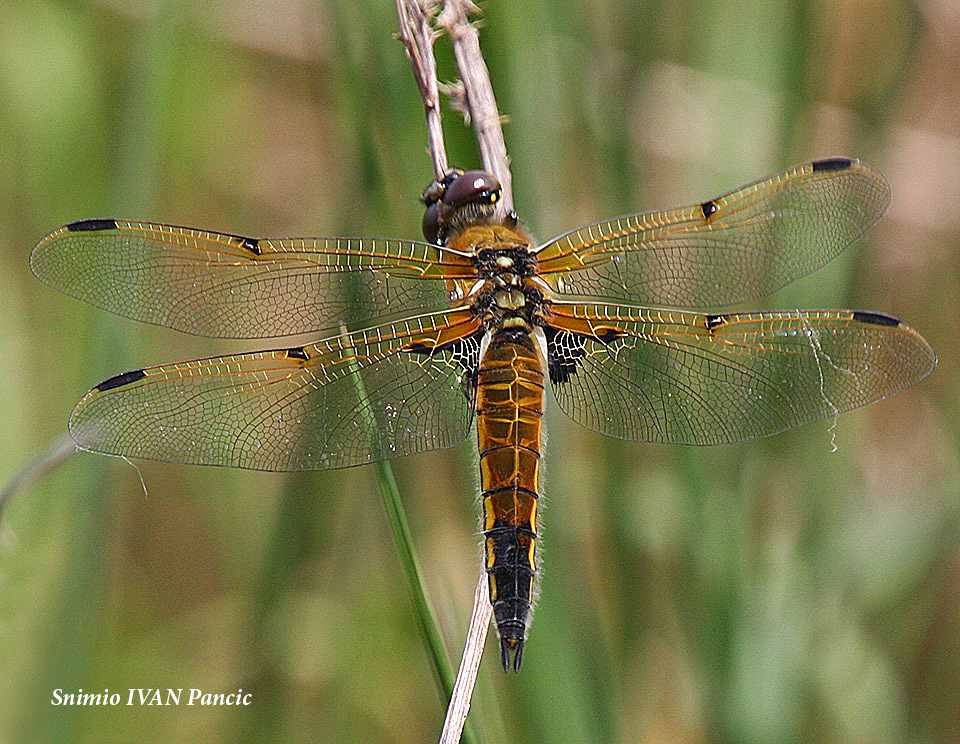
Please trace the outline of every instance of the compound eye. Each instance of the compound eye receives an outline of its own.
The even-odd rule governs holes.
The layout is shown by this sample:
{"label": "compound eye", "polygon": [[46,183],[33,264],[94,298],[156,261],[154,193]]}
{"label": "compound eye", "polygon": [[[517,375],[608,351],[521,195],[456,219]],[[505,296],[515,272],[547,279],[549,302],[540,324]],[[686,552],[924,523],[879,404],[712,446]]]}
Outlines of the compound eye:
{"label": "compound eye", "polygon": [[442,199],[444,204],[451,207],[456,207],[473,202],[485,204],[492,204],[499,200],[501,193],[501,186],[495,177],[482,171],[468,171],[452,182],[445,190]]}
{"label": "compound eye", "polygon": [[444,188],[444,189],[449,186],[455,181],[465,174],[463,169],[454,167],[447,172],[440,182]]}
{"label": "compound eye", "polygon": [[420,198],[422,202],[428,206],[440,200],[448,186],[463,175],[463,170],[458,168],[452,168],[440,180],[434,179],[423,191]]}
{"label": "compound eye", "polygon": [[432,244],[436,244],[438,240],[440,227],[440,210],[441,206],[440,202],[435,201],[429,204],[422,219],[422,231],[426,240]]}

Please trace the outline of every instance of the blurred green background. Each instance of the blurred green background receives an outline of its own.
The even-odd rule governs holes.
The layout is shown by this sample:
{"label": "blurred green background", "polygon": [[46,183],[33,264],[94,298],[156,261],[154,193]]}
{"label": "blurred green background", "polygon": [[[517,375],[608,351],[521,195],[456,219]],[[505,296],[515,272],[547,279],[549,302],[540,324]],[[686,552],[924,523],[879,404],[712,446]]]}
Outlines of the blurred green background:
{"label": "blurred green background", "polygon": [[[940,355],[938,371],[914,389],[841,418],[833,454],[828,421],[748,444],[708,449],[624,443],[576,427],[549,403],[541,593],[521,676],[502,674],[492,634],[470,716],[480,740],[539,742],[939,742],[960,740],[960,392],[956,309],[960,306],[960,13],[950,0],[864,2],[489,0],[481,40],[506,125],[518,210],[540,239],[606,216],[706,199],[795,162],[834,155],[860,156],[887,176],[894,196],[887,217],[839,260],[767,301],[766,307],[852,307],[890,312],[920,330]],[[351,235],[419,237],[419,192],[431,177],[421,109],[389,0],[187,3],[1,1],[0,6],[0,397],[0,481],[64,433],[68,411],[87,388],[120,370],[256,346],[198,339],[116,318],[47,289],[29,273],[28,252],[43,233],[84,217],[132,217],[253,235]],[[1,742],[407,742],[436,740],[443,713],[371,468],[288,476],[142,462],[80,454],[34,484],[7,508],[0,557],[0,738]],[[476,456],[471,444],[394,462],[449,653],[458,659],[479,567]],[[130,687],[252,692],[249,708],[53,707],[52,690],[125,691]],[[478,166],[472,133],[450,114],[445,121],[452,163]],[[454,78],[449,46],[439,42],[441,78]]]}

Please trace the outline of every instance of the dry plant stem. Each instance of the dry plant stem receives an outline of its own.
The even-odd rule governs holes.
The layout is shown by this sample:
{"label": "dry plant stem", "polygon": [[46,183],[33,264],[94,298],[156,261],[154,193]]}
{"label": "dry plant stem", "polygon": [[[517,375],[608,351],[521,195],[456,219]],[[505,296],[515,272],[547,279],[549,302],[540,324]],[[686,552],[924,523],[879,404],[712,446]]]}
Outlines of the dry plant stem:
{"label": "dry plant stem", "polygon": [[[467,112],[473,124],[484,169],[497,177],[503,190],[503,197],[498,207],[503,217],[513,209],[512,180],[500,119],[487,68],[481,53],[476,28],[469,23],[468,14],[479,10],[473,3],[460,0],[446,0],[437,22],[450,36],[462,82]],[[472,614],[463,654],[441,734],[440,744],[455,744],[459,741],[467,716],[485,641],[489,630],[492,613],[485,570],[481,572],[475,594]]]}
{"label": "dry plant stem", "polygon": [[450,35],[458,68],[464,88],[467,110],[474,127],[484,168],[498,179],[504,193],[498,208],[502,216],[513,210],[512,179],[500,118],[487,67],[481,53],[477,29],[468,19],[468,14],[479,12],[477,6],[468,0],[446,0],[436,23]]}
{"label": "dry plant stem", "polygon": [[400,29],[398,37],[404,45],[409,58],[425,109],[428,143],[436,179],[442,178],[449,169],[443,138],[436,60],[433,51],[433,44],[437,34],[431,24],[437,5],[435,0],[396,0]]}
{"label": "dry plant stem", "polygon": [[439,744],[455,744],[459,742],[469,709],[470,699],[474,688],[486,637],[490,623],[492,608],[489,601],[486,574],[482,572],[475,591],[474,606],[464,651],[439,742]]}
{"label": "dry plant stem", "polygon": [[[473,3],[460,0],[446,0],[437,22],[450,36],[462,82],[462,91],[468,117],[473,123],[484,169],[500,181],[504,194],[498,206],[502,217],[513,209],[512,182],[500,118],[486,66],[481,53],[476,28],[469,23],[468,15],[479,10]],[[441,127],[436,64],[432,46],[437,34],[432,25],[438,3],[434,0],[397,0],[400,29],[399,37],[406,49],[425,108],[429,145],[437,178],[447,173],[448,167]],[[460,740],[466,719],[492,614],[485,571],[481,570],[464,650],[440,739],[440,744],[454,744]]]}

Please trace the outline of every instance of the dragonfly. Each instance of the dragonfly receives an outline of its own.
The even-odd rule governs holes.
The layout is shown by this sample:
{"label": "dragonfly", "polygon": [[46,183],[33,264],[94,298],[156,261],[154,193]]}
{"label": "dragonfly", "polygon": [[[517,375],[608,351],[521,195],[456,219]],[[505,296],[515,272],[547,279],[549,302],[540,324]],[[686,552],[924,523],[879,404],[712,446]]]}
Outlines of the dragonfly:
{"label": "dragonfly", "polygon": [[539,245],[531,239],[515,212],[500,214],[501,189],[493,175],[454,169],[424,190],[423,240],[350,238],[256,238],[146,222],[94,218],[69,224],[40,239],[30,259],[36,277],[67,294],[119,315],[197,335],[226,338],[273,338],[315,333],[309,343],[142,368],[116,375],[96,385],[78,402],[69,419],[69,432],[81,450],[173,462],[278,471],[342,468],[457,445],[475,429],[479,456],[485,568],[504,670],[520,670],[538,567],[537,542],[545,389],[550,386],[562,412],[586,428],[620,439],[692,445],[718,445],[760,438],[877,401],[918,382],[934,369],[937,356],[921,335],[889,314],[862,310],[717,311],[768,294],[827,263],[878,221],[891,200],[882,176],[857,159],[833,158],[807,162],[709,200],[673,209],[626,215],[579,227]]}

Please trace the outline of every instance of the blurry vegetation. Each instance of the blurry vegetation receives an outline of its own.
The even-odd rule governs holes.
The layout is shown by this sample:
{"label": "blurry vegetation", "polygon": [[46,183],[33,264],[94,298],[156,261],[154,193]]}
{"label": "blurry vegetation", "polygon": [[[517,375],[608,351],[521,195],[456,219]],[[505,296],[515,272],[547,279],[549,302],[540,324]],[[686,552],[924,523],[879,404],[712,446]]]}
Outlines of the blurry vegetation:
{"label": "blurry vegetation", "polygon": [[[840,419],[837,454],[830,454],[829,421],[745,445],[706,449],[624,443],[585,431],[549,410],[541,595],[521,676],[503,676],[491,643],[470,715],[482,740],[538,742],[936,742],[960,739],[960,393],[956,309],[960,304],[960,17],[949,2],[850,2],[488,0],[481,38],[507,128],[518,211],[541,239],[599,217],[704,199],[803,159],[836,155],[861,156],[888,177],[894,195],[887,218],[838,260],[766,301],[768,307],[856,307],[892,312],[920,330],[941,356],[939,369],[918,387]],[[60,296],[31,277],[27,256],[36,239],[62,223],[89,216],[135,217],[256,235],[419,236],[418,194],[430,177],[420,103],[396,31],[394,4],[383,0],[208,4],[8,1],[0,3],[0,299],[1,481],[64,430],[67,413],[87,387],[122,369],[245,348],[137,325]],[[428,741],[436,737],[443,714],[370,468],[288,476],[148,463],[131,464],[84,453],[45,477],[8,509],[0,558],[0,737],[4,742],[209,741]],[[470,444],[395,462],[397,477],[451,654],[458,658],[478,568],[475,455]],[[250,708],[59,708],[49,705],[52,690],[124,691],[131,686],[253,692]],[[472,133],[449,115],[445,125],[453,163],[477,164]],[[448,46],[440,42],[441,78],[454,76]]]}

